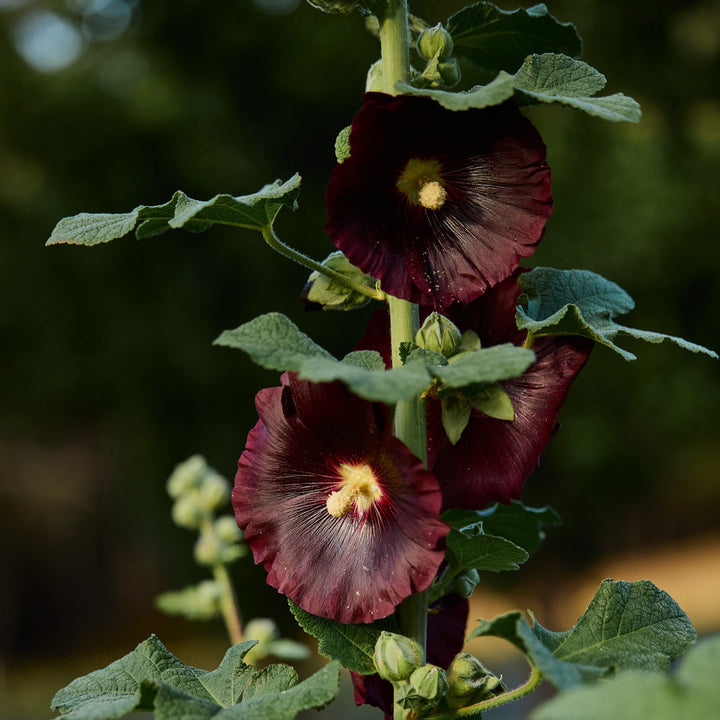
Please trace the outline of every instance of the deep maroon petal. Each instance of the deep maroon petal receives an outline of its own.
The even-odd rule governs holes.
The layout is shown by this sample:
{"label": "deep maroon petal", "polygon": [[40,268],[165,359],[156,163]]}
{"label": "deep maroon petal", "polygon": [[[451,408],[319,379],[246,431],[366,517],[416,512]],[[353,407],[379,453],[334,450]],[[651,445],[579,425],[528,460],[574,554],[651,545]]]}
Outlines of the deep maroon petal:
{"label": "deep maroon petal", "polygon": [[[454,656],[463,650],[469,607],[468,599],[452,594],[440,599],[429,608],[427,631],[427,662],[447,669]],[[353,684],[355,701],[356,705],[368,704],[381,709],[388,720],[392,718],[393,698],[393,685],[376,674],[365,676],[352,672],[351,676]]]}
{"label": "deep maroon petal", "polygon": [[[333,170],[327,192],[328,232],[334,243],[363,271],[381,280],[383,289],[395,296],[441,308],[456,300],[468,302],[511,274],[521,258],[529,256],[541,238],[552,207],[549,169],[545,161],[545,148],[536,130],[511,102],[484,109],[452,112],[426,97],[366,93],[361,110],[354,117],[350,138],[351,156]],[[412,202],[396,185],[410,160],[437,161],[447,199],[437,210]]]}
{"label": "deep maroon petal", "polygon": [[[386,408],[357,399],[338,383],[314,385],[291,374],[283,377],[283,387],[260,390],[255,401],[260,420],[250,434],[238,465],[233,500],[236,517],[257,564],[262,562],[268,572],[268,583],[309,612],[345,623],[368,622],[390,615],[402,599],[429,586],[443,557],[446,525],[438,519],[441,500],[437,480],[404,445],[390,434]],[[341,481],[340,465],[370,466],[383,495],[364,513],[355,507],[339,518],[329,514],[326,503]]]}

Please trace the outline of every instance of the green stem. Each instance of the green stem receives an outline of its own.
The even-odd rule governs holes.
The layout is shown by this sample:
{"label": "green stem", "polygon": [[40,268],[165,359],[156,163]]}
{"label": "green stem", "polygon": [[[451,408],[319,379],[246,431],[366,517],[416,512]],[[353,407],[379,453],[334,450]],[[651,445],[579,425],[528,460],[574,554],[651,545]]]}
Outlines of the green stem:
{"label": "green stem", "polygon": [[213,566],[213,573],[215,580],[220,586],[222,590],[221,605],[221,610],[232,645],[236,645],[244,640],[244,635],[239,607],[233,585],[226,567],[224,564],[218,564]]}
{"label": "green stem", "polygon": [[408,30],[408,17],[407,0],[388,0],[384,13],[380,13],[378,19],[380,23],[380,36],[384,91],[389,94],[396,95],[396,84],[400,82],[408,82],[410,72]]}
{"label": "green stem", "polygon": [[276,235],[272,226],[265,226],[262,231],[263,237],[270,247],[286,257],[303,266],[326,276],[372,299],[382,301],[386,299],[386,294],[379,289],[367,286],[353,280],[340,273],[325,266],[282,242]]}
{"label": "green stem", "polygon": [[521,686],[513,690],[469,706],[446,712],[439,713],[428,716],[429,720],[452,720],[477,717],[483,712],[518,699],[530,693],[538,686],[542,679],[542,675],[538,667],[532,666],[531,674],[527,682]]}

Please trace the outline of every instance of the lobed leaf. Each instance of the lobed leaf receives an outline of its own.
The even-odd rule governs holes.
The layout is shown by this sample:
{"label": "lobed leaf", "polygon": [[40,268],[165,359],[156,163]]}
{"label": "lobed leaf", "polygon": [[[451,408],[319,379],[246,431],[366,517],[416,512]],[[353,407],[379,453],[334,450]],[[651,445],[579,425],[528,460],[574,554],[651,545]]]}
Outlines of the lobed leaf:
{"label": "lobed leaf", "polygon": [[720,686],[717,682],[717,669],[720,665],[720,635],[700,642],[689,651],[681,663],[675,676],[670,676],[634,671],[625,672],[598,685],[581,687],[558,696],[538,708],[531,716],[531,720],[631,720],[635,718],[652,718],[656,720],[677,720],[681,718],[714,718],[720,705]]}
{"label": "lobed leaf", "polygon": [[501,70],[495,79],[486,85],[474,87],[468,91],[456,92],[415,88],[406,83],[397,84],[398,90],[406,94],[423,95],[430,97],[446,108],[455,111],[483,108],[499,104],[511,98],[519,105],[543,103],[559,103],[611,121],[639,122],[641,114],[640,107],[636,101],[620,93],[608,96],[593,97],[605,84],[604,76],[586,63],[554,52],[528,56],[514,75]]}
{"label": "lobed leaf", "polygon": [[477,2],[458,11],[448,19],[447,28],[453,39],[456,55],[467,58],[477,65],[493,72],[504,71],[512,72],[518,68],[526,56],[532,53],[555,52],[571,56],[582,55],[582,41],[575,27],[570,23],[561,23],[549,13],[546,6],[541,3],[528,8],[505,11],[488,2]]}
{"label": "lobed leaf", "polygon": [[170,229],[182,227],[195,232],[203,231],[216,224],[262,230],[271,226],[280,210],[285,206],[295,210],[300,189],[301,177],[297,174],[285,182],[277,181],[264,187],[255,194],[235,197],[223,193],[207,201],[194,200],[180,191],[176,192],[170,201],[162,205],[137,207],[129,213],[81,213],[58,222],[46,244],[75,244],[91,246],[123,237],[134,230],[137,238],[142,239],[160,234]]}
{"label": "lobed leaf", "polygon": [[432,366],[432,373],[447,387],[456,389],[479,383],[493,383],[498,381],[520,376],[535,361],[535,356],[532,351],[507,343],[469,352],[461,356],[444,366]]}
{"label": "lobed leaf", "polygon": [[339,661],[346,669],[364,675],[372,674],[376,672],[373,660],[375,645],[382,631],[400,632],[396,622],[392,617],[377,621],[371,624],[359,624],[347,625],[328,619],[319,617],[307,612],[288,599],[290,609],[302,629],[319,641],[318,652],[326,657]]}
{"label": "lobed leaf", "polygon": [[587,681],[613,674],[621,670],[666,671],[672,660],[680,656],[694,642],[696,635],[689,620],[672,598],[648,581],[632,583],[605,580],[573,630],[555,634],[536,623],[532,629],[521,612],[514,611],[489,621],[484,621],[471,633],[470,638],[489,635],[503,638],[517,646],[541,672],[543,676],[561,690],[568,690]]}
{"label": "lobed leaf", "polygon": [[504,538],[486,533],[482,521],[460,528],[453,528],[446,537],[447,549],[446,560],[455,568],[495,572],[516,570],[528,559],[529,555],[525,550],[511,541]]}
{"label": "lobed leaf", "polygon": [[718,354],[708,349],[674,336],[625,327],[615,322],[615,316],[627,313],[635,306],[632,298],[616,284],[593,272],[581,270],[559,270],[552,268],[539,267],[521,275],[518,280],[526,299],[525,306],[517,308],[516,320],[519,328],[524,329],[537,336],[574,334],[589,338],[614,350],[627,360],[634,360],[637,356],[619,347],[615,341],[622,337],[632,337],[654,343],[669,341],[691,352],[703,353],[716,358]]}

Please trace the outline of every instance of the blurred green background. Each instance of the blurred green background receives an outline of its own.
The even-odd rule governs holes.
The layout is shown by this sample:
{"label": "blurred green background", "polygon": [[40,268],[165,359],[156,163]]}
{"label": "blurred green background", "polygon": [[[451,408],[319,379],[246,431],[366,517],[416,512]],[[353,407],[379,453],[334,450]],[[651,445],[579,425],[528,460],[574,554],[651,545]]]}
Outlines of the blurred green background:
{"label": "blurred green background", "polygon": [[[270,309],[285,312],[317,341],[342,356],[362,332],[369,308],[349,315],[305,313],[298,295],[308,273],[273,254],[258,234],[219,228],[199,236],[176,232],[138,243],[133,237],[95,248],[43,247],[57,219],[83,211],[127,211],[139,204],[163,204],[177,188],[201,200],[220,192],[242,195],[299,171],[304,179],[299,211],[281,217],[276,228],[287,242],[320,259],[333,249],[324,233],[324,187],[334,162],[333,139],[359,106],[367,67],[378,55],[377,41],[363,30],[360,16],[325,16],[300,0],[251,0],[206,4],[188,0],[0,0],[0,563],[0,702],[16,720],[48,716],[51,694],[71,679],[123,654],[154,631],[189,664],[214,663],[224,644],[222,625],[198,626],[157,614],[152,601],[158,593],[205,577],[190,560],[193,537],[171,524],[164,482],[176,463],[197,452],[230,479],[255,417],[252,399],[259,388],[278,383],[276,374],[256,369],[240,352],[210,346],[219,333]],[[639,100],[645,113],[640,125],[615,125],[552,105],[528,112],[546,140],[554,184],[555,210],[540,248],[527,264],[592,269],[621,284],[638,302],[628,324],[678,335],[720,350],[718,256],[720,252],[720,2],[716,0],[549,0],[549,9],[558,19],[574,21],[585,41],[585,59],[608,76],[608,92],[621,91]],[[692,563],[684,547],[711,548],[697,573],[698,584],[720,575],[720,554],[711,550],[720,530],[720,443],[716,442],[720,375],[717,362],[667,346],[630,345],[640,358],[629,364],[603,347],[596,349],[565,404],[560,431],[525,489],[528,504],[552,504],[564,519],[536,558],[514,577],[487,578],[483,585],[501,594],[540,597],[539,618],[560,618],[553,601],[607,559],[672,548],[678,566]],[[264,573],[245,559],[235,569],[246,617],[274,614],[287,634],[294,632],[283,598],[264,586]],[[434,24],[464,5],[460,0],[415,0],[410,9]],[[720,611],[703,620],[705,630],[720,629]],[[464,86],[480,76],[465,67]]]}

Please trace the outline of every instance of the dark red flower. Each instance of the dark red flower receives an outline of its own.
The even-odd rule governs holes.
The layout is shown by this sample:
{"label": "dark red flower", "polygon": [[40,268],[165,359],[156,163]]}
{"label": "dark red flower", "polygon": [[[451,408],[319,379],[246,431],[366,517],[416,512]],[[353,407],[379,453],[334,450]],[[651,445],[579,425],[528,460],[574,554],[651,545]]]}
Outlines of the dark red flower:
{"label": "dark red flower", "polygon": [[388,294],[442,309],[455,300],[469,302],[512,273],[521,258],[531,255],[540,239],[552,210],[550,171],[545,161],[545,146],[536,130],[511,101],[493,107],[456,112],[447,110],[428,97],[366,93],[361,110],[354,117],[350,137],[351,156],[333,169],[327,193],[327,231],[334,244],[360,269],[379,280]]}
{"label": "dark red flower", "polygon": [[282,386],[260,390],[255,401],[260,420],[250,434],[239,462],[233,493],[234,513],[257,563],[262,563],[268,572],[268,583],[310,613],[345,623],[369,622],[391,615],[401,600],[428,587],[442,562],[447,525],[439,519],[441,499],[437,480],[401,442],[392,436],[387,407],[354,397],[341,383],[313,384],[290,373],[282,376]]}
{"label": "dark red flower", "polygon": [[[427,662],[445,668],[449,666],[454,656],[463,650],[469,606],[467,599],[455,594],[451,594],[440,599],[429,608],[427,628]],[[356,705],[368,704],[383,710],[387,720],[391,720],[393,705],[393,685],[376,674],[365,676],[352,672],[351,677],[353,684],[355,701]]]}
{"label": "dark red flower", "polygon": [[[428,464],[439,481],[443,496],[443,510],[451,508],[480,509],[495,501],[506,503],[521,496],[525,481],[539,463],[540,457],[556,429],[559,411],[573,381],[589,356],[593,343],[585,338],[570,336],[536,338],[532,347],[537,359],[523,375],[499,383],[512,401],[515,416],[513,421],[495,419],[475,409],[459,441],[453,446],[442,427],[440,401],[428,401]],[[473,330],[478,334],[483,348],[508,342],[523,346],[528,332],[516,328],[515,311],[521,292],[517,283],[518,271],[470,304],[453,304],[444,312],[462,331]],[[358,347],[378,349],[389,362],[389,347],[386,314],[375,313]]]}

